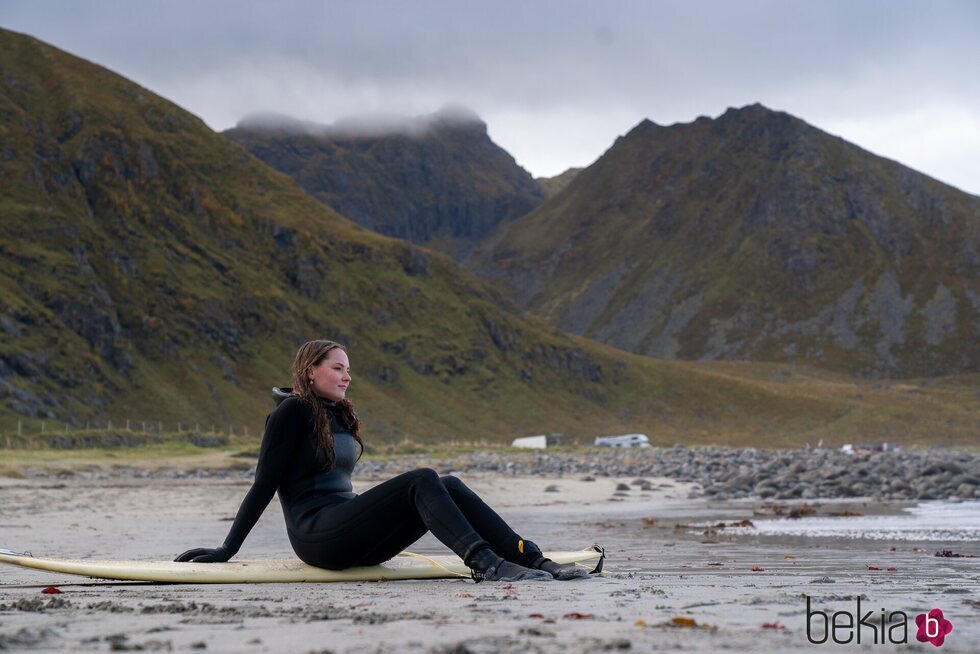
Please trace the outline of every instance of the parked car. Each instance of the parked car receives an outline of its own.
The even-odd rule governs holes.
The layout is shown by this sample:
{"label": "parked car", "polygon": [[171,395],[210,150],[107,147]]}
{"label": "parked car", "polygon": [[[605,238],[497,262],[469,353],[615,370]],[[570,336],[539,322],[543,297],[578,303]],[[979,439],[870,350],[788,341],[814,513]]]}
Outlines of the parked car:
{"label": "parked car", "polygon": [[594,444],[601,447],[650,447],[649,438],[644,434],[628,434],[624,435],[600,437],[596,437]]}

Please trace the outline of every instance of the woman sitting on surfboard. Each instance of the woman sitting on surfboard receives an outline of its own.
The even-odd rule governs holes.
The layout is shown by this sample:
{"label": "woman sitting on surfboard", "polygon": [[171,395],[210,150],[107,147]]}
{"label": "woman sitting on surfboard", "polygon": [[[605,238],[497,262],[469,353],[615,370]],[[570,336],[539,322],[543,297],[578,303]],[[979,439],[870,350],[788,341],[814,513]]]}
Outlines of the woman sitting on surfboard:
{"label": "woman sitting on surfboard", "polygon": [[558,564],[544,557],[538,546],[516,534],[507,523],[460,480],[452,476],[441,477],[429,467],[401,474],[358,495],[352,492],[351,473],[363,450],[359,420],[350,401],[345,396],[351,381],[349,360],[345,347],[329,340],[314,340],[301,345],[295,357],[291,392],[276,389],[278,406],[267,418],[253,485],[242,502],[225,542],[219,548],[194,548],[179,555],[175,561],[224,562],[234,556],[272,498],[278,490],[291,545],[299,558],[310,565],[330,569],[377,565],[397,555],[429,530],[464,561],[477,581],[488,580],[506,581],[558,579],[564,580],[587,576],[587,571],[573,564]]}

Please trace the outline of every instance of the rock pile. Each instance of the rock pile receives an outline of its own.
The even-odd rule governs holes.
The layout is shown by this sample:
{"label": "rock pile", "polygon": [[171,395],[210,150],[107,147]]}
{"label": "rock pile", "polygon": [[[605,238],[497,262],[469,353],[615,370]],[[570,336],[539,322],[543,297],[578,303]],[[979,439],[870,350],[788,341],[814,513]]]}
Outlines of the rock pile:
{"label": "rock pile", "polygon": [[422,457],[381,462],[367,461],[361,463],[361,472],[369,474],[390,474],[424,465],[442,470],[495,472],[508,475],[564,475],[577,474],[608,477],[645,476],[671,477],[677,481],[699,483],[702,495],[717,499],[759,498],[772,499],[867,497],[896,500],[965,499],[980,498],[980,452],[934,449],[849,454],[835,449],[765,450],[709,447],[703,448],[674,447],[642,449],[596,449],[583,454],[540,451],[532,454],[486,451],[442,461],[430,461]]}
{"label": "rock pile", "polygon": [[[929,449],[870,453],[861,451],[852,454],[830,449],[768,450],[709,447],[691,448],[679,446],[672,448],[619,449],[597,448],[584,452],[552,451],[517,452],[488,450],[440,460],[421,453],[385,460],[361,459],[354,474],[360,478],[386,477],[419,467],[432,467],[443,473],[489,472],[509,476],[580,476],[584,478],[666,477],[699,485],[691,497],[706,496],[717,500],[756,498],[777,500],[860,497],[895,500],[980,499],[980,452],[940,449]],[[244,460],[238,468],[181,470],[164,468],[151,470],[142,467],[117,465],[109,471],[95,465],[69,470],[52,471],[29,467],[22,469],[26,477],[70,477],[86,479],[129,478],[249,478],[255,473]]]}

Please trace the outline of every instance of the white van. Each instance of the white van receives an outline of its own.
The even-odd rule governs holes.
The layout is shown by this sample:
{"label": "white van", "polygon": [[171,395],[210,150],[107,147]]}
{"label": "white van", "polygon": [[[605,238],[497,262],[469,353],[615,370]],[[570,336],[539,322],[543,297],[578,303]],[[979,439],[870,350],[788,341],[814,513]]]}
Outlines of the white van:
{"label": "white van", "polygon": [[650,447],[649,440],[645,434],[625,434],[627,435],[600,437],[596,437],[594,444],[601,447]]}
{"label": "white van", "polygon": [[518,448],[540,449],[549,448],[561,445],[564,435],[561,433],[552,433],[547,435],[539,435],[515,438],[511,443],[511,447]]}

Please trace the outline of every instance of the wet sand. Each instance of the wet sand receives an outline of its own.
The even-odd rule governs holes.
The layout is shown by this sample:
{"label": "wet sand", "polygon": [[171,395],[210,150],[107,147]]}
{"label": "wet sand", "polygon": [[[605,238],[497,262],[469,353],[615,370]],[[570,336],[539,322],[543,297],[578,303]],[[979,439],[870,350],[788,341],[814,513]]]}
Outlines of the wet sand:
{"label": "wet sand", "polygon": [[[550,549],[578,549],[596,541],[607,549],[606,573],[588,580],[507,585],[459,580],[288,585],[284,584],[201,586],[102,582],[0,565],[0,648],[37,651],[404,652],[590,652],[607,650],[654,651],[817,651],[842,647],[807,642],[805,595],[815,610],[855,612],[855,596],[862,595],[862,611],[904,611],[909,617],[909,645],[867,645],[873,633],[865,627],[860,649],[872,651],[934,651],[934,646],[915,642],[914,615],[938,607],[955,626],[941,652],[976,652],[980,646],[980,558],[940,558],[932,555],[943,543],[725,534],[725,528],[681,527],[751,519],[762,500],[718,502],[689,498],[686,485],[652,477],[645,492],[629,478],[501,478],[483,472],[460,475],[522,533]],[[85,480],[0,480],[0,546],[60,558],[168,559],[189,547],[219,545],[248,486],[246,481],[210,479]],[[240,552],[242,558],[290,558],[279,503],[274,500]],[[823,512],[845,507],[865,513],[896,511],[903,505],[854,501],[820,504]],[[423,553],[446,553],[446,549],[428,535],[411,549]],[[980,543],[952,543],[947,546],[960,553],[980,555]],[[63,593],[48,596],[40,591],[53,584]],[[367,479],[354,488],[361,491],[373,482]]]}

